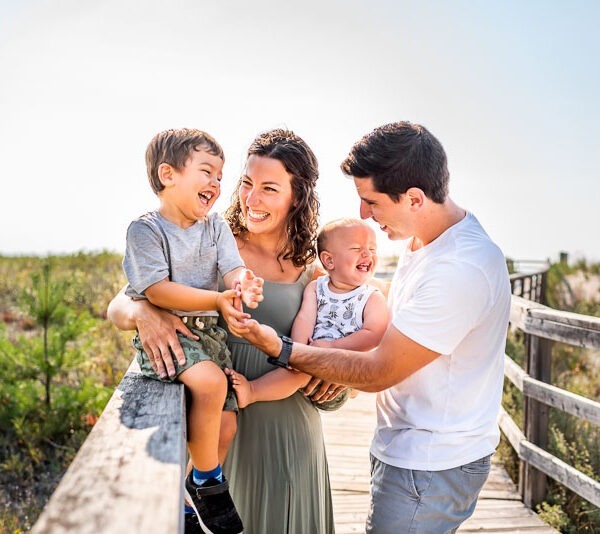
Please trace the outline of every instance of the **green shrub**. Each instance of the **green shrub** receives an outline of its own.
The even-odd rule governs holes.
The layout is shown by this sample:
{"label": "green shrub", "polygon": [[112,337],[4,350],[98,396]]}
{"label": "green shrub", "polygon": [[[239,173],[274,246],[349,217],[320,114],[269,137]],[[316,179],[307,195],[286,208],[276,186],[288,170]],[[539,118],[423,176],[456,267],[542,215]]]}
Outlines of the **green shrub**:
{"label": "green shrub", "polygon": [[104,320],[106,306],[111,298],[124,283],[121,267],[121,255],[101,253],[42,258],[18,257],[14,258],[0,257],[0,364],[3,370],[0,385],[0,531],[17,533],[29,530],[107,402],[131,360],[130,335],[119,332]]}

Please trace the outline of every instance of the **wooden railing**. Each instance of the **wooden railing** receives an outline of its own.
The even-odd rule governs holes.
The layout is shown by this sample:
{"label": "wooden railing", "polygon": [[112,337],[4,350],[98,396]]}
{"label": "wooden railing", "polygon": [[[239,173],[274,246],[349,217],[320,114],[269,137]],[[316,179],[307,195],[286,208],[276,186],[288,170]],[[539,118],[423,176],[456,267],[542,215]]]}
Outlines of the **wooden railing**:
{"label": "wooden railing", "polygon": [[600,403],[551,385],[550,373],[553,341],[590,349],[600,349],[600,318],[559,311],[550,308],[538,302],[544,300],[541,287],[545,289],[545,277],[540,272],[527,275],[512,275],[511,280],[530,300],[513,295],[510,318],[511,328],[517,328],[525,333],[526,354],[524,370],[509,357],[505,355],[505,376],[524,394],[523,432],[502,407],[499,419],[500,427],[521,460],[519,487],[525,504],[532,507],[545,499],[547,490],[546,475],[552,478],[595,505],[600,507],[600,483],[547,452],[549,408],[552,407],[598,425],[600,421]]}
{"label": "wooden railing", "polygon": [[143,378],[135,361],[115,391],[108,404],[61,481],[32,530],[33,534],[74,534],[128,534],[141,532],[172,533],[183,532],[183,475],[187,461],[184,388],[182,384],[167,384]]}
{"label": "wooden railing", "polygon": [[529,261],[519,260],[521,261],[508,260],[509,268],[517,268],[518,272],[510,275],[511,291],[513,295],[519,296],[535,302],[545,304],[546,291],[547,283],[548,263],[544,261]]}

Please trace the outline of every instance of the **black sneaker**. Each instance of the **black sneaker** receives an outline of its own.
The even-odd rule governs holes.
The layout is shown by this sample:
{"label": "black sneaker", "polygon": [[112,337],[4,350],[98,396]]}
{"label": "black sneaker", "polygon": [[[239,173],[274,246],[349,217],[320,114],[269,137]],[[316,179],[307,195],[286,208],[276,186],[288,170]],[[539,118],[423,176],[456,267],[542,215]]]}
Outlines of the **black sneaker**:
{"label": "black sneaker", "polygon": [[185,479],[185,490],[192,507],[195,509],[201,530],[206,534],[241,534],[243,530],[243,525],[228,490],[229,485],[224,476],[222,483],[213,478],[209,479],[201,487],[194,483],[191,471]]}
{"label": "black sneaker", "polygon": [[194,513],[184,513],[184,534],[203,534],[203,531],[200,525],[197,515]]}

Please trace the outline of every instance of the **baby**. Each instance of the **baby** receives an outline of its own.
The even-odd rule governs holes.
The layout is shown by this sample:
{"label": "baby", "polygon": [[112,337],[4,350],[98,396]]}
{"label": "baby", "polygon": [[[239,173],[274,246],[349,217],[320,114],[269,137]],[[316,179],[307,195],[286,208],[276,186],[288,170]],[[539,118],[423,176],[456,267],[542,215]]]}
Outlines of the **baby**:
{"label": "baby", "polygon": [[[291,336],[294,342],[364,351],[371,350],[379,344],[388,324],[386,300],[382,293],[368,283],[374,274],[377,264],[376,234],[364,221],[346,218],[332,221],[323,227],[318,236],[317,243],[319,258],[327,274],[312,281],[306,286],[301,307],[292,326]],[[308,384],[310,376],[296,371],[279,368],[251,382],[239,373],[227,370],[238,398],[238,405],[241,409],[254,402],[277,400],[287,397]],[[350,390],[346,389],[333,399],[314,403],[318,408],[326,410],[337,409],[348,397]]]}

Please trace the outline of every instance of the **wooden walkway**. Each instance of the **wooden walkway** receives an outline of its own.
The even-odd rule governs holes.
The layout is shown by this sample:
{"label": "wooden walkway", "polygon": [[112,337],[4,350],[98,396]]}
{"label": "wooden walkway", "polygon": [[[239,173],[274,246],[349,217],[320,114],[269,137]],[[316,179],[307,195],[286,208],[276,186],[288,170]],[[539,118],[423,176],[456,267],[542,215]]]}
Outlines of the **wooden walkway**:
{"label": "wooden walkway", "polygon": [[[376,419],[374,394],[361,393],[357,398],[351,400],[337,412],[321,412],[323,423],[331,479],[336,530],[336,534],[358,533],[363,532],[369,503],[369,466],[368,451]],[[525,507],[520,498],[513,483],[500,465],[493,463],[491,474],[481,494],[474,515],[460,527],[459,533],[481,532],[498,533],[550,533],[557,532],[542,522],[535,513]]]}

